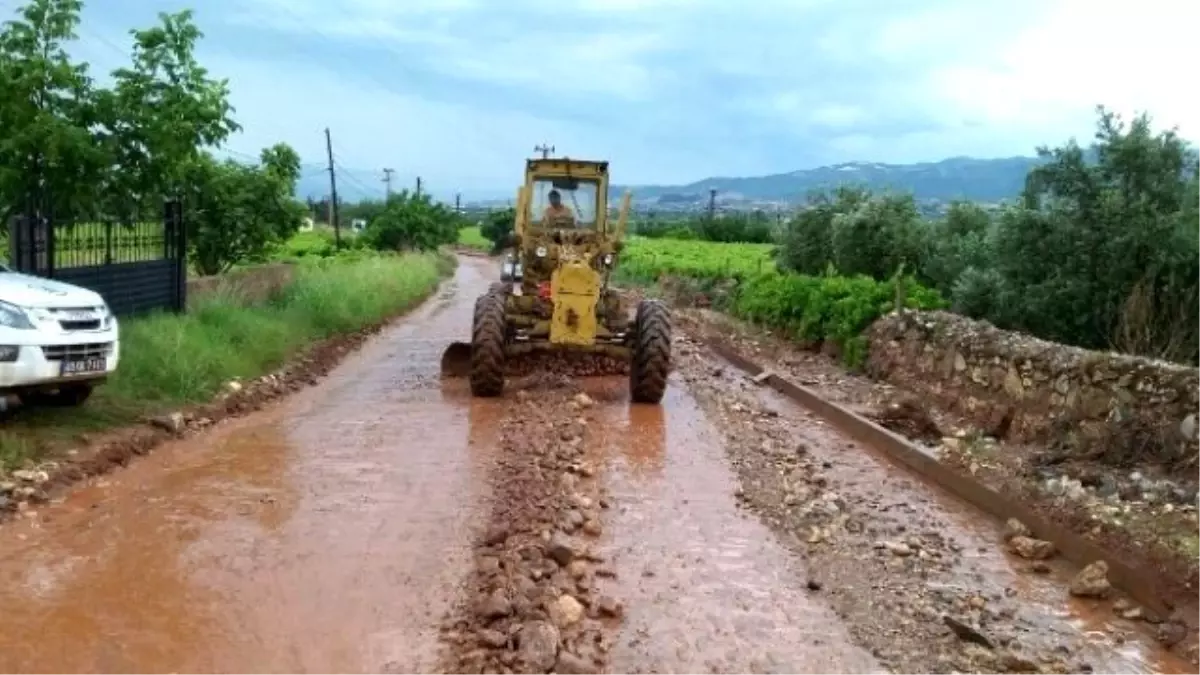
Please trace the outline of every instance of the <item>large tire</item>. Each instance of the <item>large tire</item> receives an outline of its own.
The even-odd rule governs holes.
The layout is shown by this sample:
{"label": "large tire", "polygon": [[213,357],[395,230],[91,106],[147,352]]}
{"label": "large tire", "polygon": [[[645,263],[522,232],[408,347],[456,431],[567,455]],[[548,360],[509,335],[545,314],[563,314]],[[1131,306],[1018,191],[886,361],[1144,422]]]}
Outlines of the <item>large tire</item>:
{"label": "large tire", "polygon": [[475,304],[473,321],[471,366],[469,379],[472,395],[479,397],[497,397],[502,394],[504,386],[504,351],[506,335],[505,314],[505,294],[489,288],[489,292],[478,297]]}
{"label": "large tire", "polygon": [[630,389],[632,402],[658,404],[665,393],[670,366],[671,336],[670,314],[666,306],[657,300],[642,300],[638,305],[635,320],[630,377]]}

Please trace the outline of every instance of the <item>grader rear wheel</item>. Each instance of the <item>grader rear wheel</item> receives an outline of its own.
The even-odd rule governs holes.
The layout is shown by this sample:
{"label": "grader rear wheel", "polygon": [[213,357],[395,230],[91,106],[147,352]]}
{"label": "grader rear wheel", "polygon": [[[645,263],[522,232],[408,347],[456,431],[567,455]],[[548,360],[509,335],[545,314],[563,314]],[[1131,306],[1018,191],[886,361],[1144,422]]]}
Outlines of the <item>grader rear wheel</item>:
{"label": "grader rear wheel", "polygon": [[657,300],[642,300],[638,305],[635,319],[633,352],[630,367],[630,388],[632,402],[659,404],[666,390],[670,361],[671,339],[670,317],[668,308]]}
{"label": "grader rear wheel", "polygon": [[473,395],[479,397],[497,397],[502,394],[504,386],[504,351],[506,331],[505,320],[505,294],[493,290],[476,299],[473,321],[470,378],[470,387]]}

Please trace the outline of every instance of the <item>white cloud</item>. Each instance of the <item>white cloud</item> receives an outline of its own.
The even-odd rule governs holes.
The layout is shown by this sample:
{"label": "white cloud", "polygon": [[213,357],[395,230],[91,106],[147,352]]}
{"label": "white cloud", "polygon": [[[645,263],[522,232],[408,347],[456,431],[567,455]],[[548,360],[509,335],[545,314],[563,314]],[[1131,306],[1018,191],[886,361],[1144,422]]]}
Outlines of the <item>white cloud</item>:
{"label": "white cloud", "polygon": [[[1098,102],[1122,112],[1149,111],[1161,126],[1179,124],[1188,137],[1200,138],[1200,102],[1190,79],[1200,52],[1191,33],[1200,20],[1200,3],[1143,0],[1129,9],[1080,0],[763,0],[735,3],[730,0],[380,0],[210,0],[199,17],[203,26],[260,36],[273,46],[247,54],[254,45],[206,42],[203,61],[213,72],[230,78],[250,152],[279,138],[294,143],[309,160],[323,156],[322,128],[332,126],[346,166],[420,166],[430,180],[505,187],[535,143],[547,141],[575,154],[609,158],[631,182],[690,180],[710,174],[768,173],[849,160],[900,162],[934,160],[954,155],[996,156],[1030,153],[1035,145],[1091,136]],[[138,0],[150,6],[172,0]]]}
{"label": "white cloud", "polygon": [[1200,4],[1144,0],[1132,11],[1112,12],[1095,3],[1077,0],[1059,0],[1028,26],[1006,41],[995,64],[948,64],[935,68],[924,80],[936,105],[949,105],[943,116],[975,118],[999,131],[1011,128],[1025,130],[1040,129],[1051,142],[1065,132],[1087,137],[1095,104],[1103,104],[1122,113],[1149,112],[1161,126],[1179,125],[1186,137],[1200,137],[1200,93],[1192,84],[1195,64],[1200,61],[1200,50],[1195,45],[1194,27],[1200,24]]}

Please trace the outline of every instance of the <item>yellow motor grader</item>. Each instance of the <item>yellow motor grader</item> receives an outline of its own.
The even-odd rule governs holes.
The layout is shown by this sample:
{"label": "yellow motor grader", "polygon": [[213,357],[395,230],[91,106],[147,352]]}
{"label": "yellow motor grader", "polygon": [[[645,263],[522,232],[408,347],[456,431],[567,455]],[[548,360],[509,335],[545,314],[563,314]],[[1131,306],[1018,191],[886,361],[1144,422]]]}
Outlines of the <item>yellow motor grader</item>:
{"label": "yellow motor grader", "polygon": [[608,162],[561,158],[527,159],[524,184],[518,192],[512,245],[522,272],[519,280],[507,276],[475,300],[471,343],[453,343],[443,356],[442,369],[448,375],[468,375],[473,396],[498,397],[504,390],[506,361],[513,356],[544,351],[586,352],[628,361],[631,399],[635,402],[658,404],[664,395],[670,363],[671,339],[670,315],[666,306],[657,300],[641,300],[632,319],[625,313],[618,293],[609,287],[609,278],[618,261],[628,217],[630,194],[625,195],[616,224],[609,222],[607,202],[609,183]]}

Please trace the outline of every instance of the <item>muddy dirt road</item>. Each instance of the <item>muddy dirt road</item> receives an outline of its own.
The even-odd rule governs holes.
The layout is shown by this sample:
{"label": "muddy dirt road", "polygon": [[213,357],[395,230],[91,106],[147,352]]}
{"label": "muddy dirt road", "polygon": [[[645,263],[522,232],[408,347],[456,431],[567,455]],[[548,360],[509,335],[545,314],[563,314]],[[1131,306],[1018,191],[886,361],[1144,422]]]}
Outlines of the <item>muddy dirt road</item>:
{"label": "muddy dirt road", "polygon": [[[472,400],[463,381],[441,382],[437,370],[442,348],[469,333],[472,303],[498,273],[493,262],[464,257],[453,281],[414,314],[384,332],[317,385],[277,405],[168,446],[0,529],[0,670],[8,672],[405,672],[454,671],[665,672],[1108,671],[1184,670],[1102,609],[1069,604],[1055,574],[1030,577],[997,547],[995,525],[967,514],[836,435],[804,412],[753,387],[682,336],[676,370],[662,407],[629,405],[624,378],[527,377],[514,382],[503,400]],[[942,616],[972,627],[979,639],[954,634]]]}

